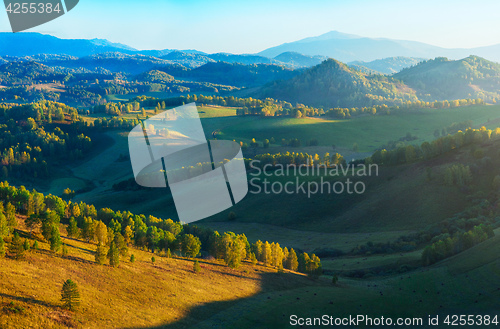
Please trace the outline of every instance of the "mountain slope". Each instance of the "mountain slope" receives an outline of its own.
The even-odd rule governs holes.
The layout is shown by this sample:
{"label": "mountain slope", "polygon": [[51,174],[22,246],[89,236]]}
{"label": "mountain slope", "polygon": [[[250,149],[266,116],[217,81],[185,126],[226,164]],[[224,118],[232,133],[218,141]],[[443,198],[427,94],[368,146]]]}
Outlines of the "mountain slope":
{"label": "mountain slope", "polygon": [[314,106],[320,106],[328,108],[335,107],[369,106],[379,103],[391,104],[397,98],[403,98],[410,99],[414,98],[414,92],[401,83],[391,78],[380,76],[372,76],[350,68],[346,65],[330,58],[319,65],[309,69],[291,80],[274,82],[273,84],[265,86],[259,91],[257,96],[261,98],[269,97]]}
{"label": "mountain slope", "polygon": [[471,98],[480,98],[491,101],[494,98],[500,98],[500,65],[476,56],[470,56],[461,60],[453,61],[446,58],[438,58],[421,63],[413,67],[405,69],[393,76],[418,91],[418,96],[424,99],[430,100],[439,99],[437,100]]}

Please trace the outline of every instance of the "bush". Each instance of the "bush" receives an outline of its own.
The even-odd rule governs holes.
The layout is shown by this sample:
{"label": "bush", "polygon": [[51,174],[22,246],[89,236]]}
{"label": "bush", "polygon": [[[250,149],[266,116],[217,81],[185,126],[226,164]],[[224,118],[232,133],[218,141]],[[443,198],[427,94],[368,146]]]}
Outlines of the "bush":
{"label": "bush", "polygon": [[201,271],[201,267],[198,261],[199,260],[195,260],[194,264],[193,265],[193,269],[195,273],[199,273]]}
{"label": "bush", "polygon": [[135,262],[135,256],[133,253],[130,258],[130,262],[133,263]]}

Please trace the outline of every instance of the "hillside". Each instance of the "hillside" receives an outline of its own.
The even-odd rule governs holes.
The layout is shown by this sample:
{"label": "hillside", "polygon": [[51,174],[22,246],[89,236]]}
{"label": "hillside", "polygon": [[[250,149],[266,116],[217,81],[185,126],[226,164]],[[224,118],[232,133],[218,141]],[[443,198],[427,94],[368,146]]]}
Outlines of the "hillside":
{"label": "hillside", "polygon": [[280,81],[264,86],[257,95],[262,98],[269,97],[294,103],[296,102],[314,106],[329,108],[336,107],[369,106],[382,103],[387,104],[394,103],[396,99],[402,99],[409,100],[416,99],[414,91],[397,81],[391,78],[366,74],[351,68],[335,59],[328,59],[321,64],[307,70],[301,74],[287,81]]}
{"label": "hillside", "polygon": [[140,74],[136,76],[136,80],[154,83],[167,83],[171,82],[175,80],[174,77],[164,72],[156,70],[152,70]]}
{"label": "hillside", "polygon": [[393,76],[417,91],[418,97],[427,100],[448,100],[468,98],[481,98],[490,101],[500,98],[500,64],[495,63],[476,56],[470,56],[463,59],[454,61],[446,58],[438,58],[423,62],[410,68],[405,69]]}
{"label": "hillside", "polygon": [[[19,328],[35,327],[52,328],[104,328],[147,327],[159,325],[194,326],[201,320],[218,313],[234,305],[235,301],[276,291],[282,291],[305,286],[321,286],[302,275],[289,273],[278,275],[275,269],[257,266],[246,263],[237,270],[233,270],[216,261],[204,260],[200,259],[201,273],[193,272],[193,260],[185,258],[167,258],[156,255],[155,264],[151,260],[153,254],[132,248],[128,251],[136,257],[134,264],[130,262],[128,257],[123,257],[118,268],[95,264],[94,259],[95,245],[64,237],[62,238],[69,251],[68,256],[55,255],[50,251],[47,243],[39,241],[39,250],[26,252],[26,260],[18,260],[0,257],[0,278],[2,282],[0,286],[0,327]],[[75,313],[61,308],[60,295],[62,284],[66,279],[71,279],[78,284],[82,303]],[[201,313],[190,314],[192,309],[203,304],[207,305]],[[29,236],[21,226],[23,236]],[[22,308],[22,311],[13,311],[14,307]]]}
{"label": "hillside", "polygon": [[424,60],[425,59],[417,58],[403,57],[395,57],[387,58],[376,60],[370,62],[356,61],[347,63],[350,67],[354,67],[362,70],[365,69],[376,72],[389,75],[399,72],[403,69],[413,66]]}

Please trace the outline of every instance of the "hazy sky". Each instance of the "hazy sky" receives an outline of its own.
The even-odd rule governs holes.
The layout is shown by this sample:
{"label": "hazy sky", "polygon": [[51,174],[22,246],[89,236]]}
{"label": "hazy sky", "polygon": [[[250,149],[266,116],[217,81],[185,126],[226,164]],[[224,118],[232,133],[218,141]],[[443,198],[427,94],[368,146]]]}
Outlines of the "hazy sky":
{"label": "hazy sky", "polygon": [[[457,0],[440,1],[436,0],[343,0],[308,1],[284,0],[255,0],[249,1],[229,0],[81,0],[79,4],[66,15],[29,31],[49,34],[62,38],[101,38],[126,44],[139,49],[195,49],[207,52],[255,53],[270,47],[312,36],[316,36],[333,30],[370,37],[380,37],[418,41],[449,48],[468,48],[500,43],[500,0],[461,1]],[[5,11],[0,9],[0,31],[11,31]]]}

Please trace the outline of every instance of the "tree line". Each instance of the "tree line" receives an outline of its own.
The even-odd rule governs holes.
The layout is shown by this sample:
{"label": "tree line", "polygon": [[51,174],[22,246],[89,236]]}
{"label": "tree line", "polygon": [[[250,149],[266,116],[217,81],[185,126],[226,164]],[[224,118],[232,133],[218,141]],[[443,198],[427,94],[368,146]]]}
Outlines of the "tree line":
{"label": "tree line", "polygon": [[[40,194],[35,190],[29,191],[22,186],[18,188],[1,181],[0,189],[0,221],[0,236],[2,240],[14,232],[16,212],[26,216],[25,224],[30,230],[30,236],[37,236],[49,242],[52,251],[59,252],[62,246],[59,229],[61,222],[66,223],[69,237],[96,243],[95,261],[101,265],[108,259],[110,266],[118,266],[121,258],[128,255],[131,246],[167,256],[175,254],[188,257],[196,257],[200,255],[209,255],[224,262],[232,268],[238,268],[243,260],[256,264],[259,260],[266,266],[272,266],[280,270],[284,268],[303,272],[313,276],[319,276],[322,270],[320,258],[313,254],[309,256],[306,252],[297,253],[294,249],[282,248],[279,244],[259,241],[250,244],[245,235],[228,232],[221,234],[210,229],[175,222],[170,219],[163,219],[152,216],[137,215],[127,211],[122,212],[104,208],[98,210],[93,206],[82,202],[78,203],[68,202],[57,196]],[[5,211],[2,205],[6,204]]]}

